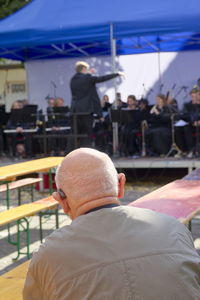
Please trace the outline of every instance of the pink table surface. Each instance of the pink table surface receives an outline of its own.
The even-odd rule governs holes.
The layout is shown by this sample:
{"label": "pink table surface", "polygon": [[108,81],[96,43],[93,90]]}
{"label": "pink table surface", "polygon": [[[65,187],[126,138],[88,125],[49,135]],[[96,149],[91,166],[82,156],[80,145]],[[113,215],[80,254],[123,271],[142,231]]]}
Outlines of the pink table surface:
{"label": "pink table surface", "polygon": [[164,186],[142,197],[137,200],[130,203],[129,205],[131,206],[150,209],[157,212],[163,213],[167,215],[172,216],[178,219],[183,223],[185,223],[192,219],[200,210],[200,181],[198,180],[191,181],[183,180],[177,180]]}

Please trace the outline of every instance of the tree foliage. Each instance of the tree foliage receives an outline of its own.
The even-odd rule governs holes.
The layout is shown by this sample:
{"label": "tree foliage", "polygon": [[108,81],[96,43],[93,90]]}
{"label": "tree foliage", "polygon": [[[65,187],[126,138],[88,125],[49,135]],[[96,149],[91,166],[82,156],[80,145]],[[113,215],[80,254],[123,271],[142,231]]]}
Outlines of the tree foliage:
{"label": "tree foliage", "polygon": [[0,0],[0,19],[1,19],[13,13],[24,6],[25,5],[30,2],[32,1],[30,0]]}

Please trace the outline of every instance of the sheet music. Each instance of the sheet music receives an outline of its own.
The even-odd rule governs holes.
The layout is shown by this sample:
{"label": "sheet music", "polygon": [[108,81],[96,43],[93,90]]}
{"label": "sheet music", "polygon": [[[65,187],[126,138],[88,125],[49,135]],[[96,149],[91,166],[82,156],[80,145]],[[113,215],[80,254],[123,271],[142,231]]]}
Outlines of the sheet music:
{"label": "sheet music", "polygon": [[184,120],[180,120],[175,123],[175,127],[182,127],[188,125],[188,122],[185,122]]}

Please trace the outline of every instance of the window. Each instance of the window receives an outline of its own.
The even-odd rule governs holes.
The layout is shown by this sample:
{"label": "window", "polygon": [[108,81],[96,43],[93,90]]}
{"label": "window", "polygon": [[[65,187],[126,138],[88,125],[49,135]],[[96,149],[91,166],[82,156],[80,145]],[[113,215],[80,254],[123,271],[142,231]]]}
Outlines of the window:
{"label": "window", "polygon": [[26,90],[25,83],[14,83],[12,84],[11,85],[11,93],[19,93],[27,91]]}

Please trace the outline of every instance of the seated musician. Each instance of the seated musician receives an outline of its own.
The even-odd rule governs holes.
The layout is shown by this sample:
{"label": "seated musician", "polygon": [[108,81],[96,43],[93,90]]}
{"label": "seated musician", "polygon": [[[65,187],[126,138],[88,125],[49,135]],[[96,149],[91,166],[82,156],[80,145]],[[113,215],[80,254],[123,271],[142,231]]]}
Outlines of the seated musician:
{"label": "seated musician", "polygon": [[[16,131],[8,134],[8,138],[9,142],[8,145],[10,146],[9,153],[13,156],[19,158],[23,158],[28,156],[32,156],[32,144],[31,140],[32,138],[30,133],[25,132],[25,129],[28,129],[35,128],[36,124],[36,115],[32,116],[32,111],[26,110],[28,109],[28,105],[27,104],[24,108],[23,106],[23,102],[18,100],[13,103],[11,107],[11,115],[9,120],[8,121],[7,125],[7,129],[13,129]],[[34,106],[34,113],[36,113],[37,107],[36,105],[32,105]]]}
{"label": "seated musician", "polygon": [[49,98],[48,97],[48,102],[47,113],[51,113],[52,112],[54,107],[55,107],[55,98],[51,98],[53,97]]}
{"label": "seated musician", "polygon": [[138,109],[136,97],[133,95],[129,95],[127,99],[127,108],[122,109],[121,112],[122,125],[121,132],[121,147],[120,145],[121,150],[121,154],[127,156],[138,156],[139,154],[139,144],[138,140],[137,135],[140,130],[141,121],[141,117],[140,110]]}
{"label": "seated musician", "polygon": [[[176,142],[178,146],[182,152],[177,154],[182,157],[185,153],[186,154],[188,158],[192,158],[194,153],[195,141],[195,137],[194,137],[196,132],[199,128],[200,122],[200,98],[199,91],[197,88],[193,88],[190,93],[191,99],[192,100],[188,102],[184,105],[182,113],[180,115],[180,119],[184,121],[183,123],[177,122],[175,125],[175,132]],[[181,125],[183,126],[178,126]]]}
{"label": "seated musician", "polygon": [[109,108],[111,108],[112,104],[109,102],[109,98],[108,95],[104,95],[101,101],[101,105],[103,113],[104,112],[108,112]]}
{"label": "seated musician", "polygon": [[149,119],[149,115],[151,107],[149,104],[148,100],[147,99],[143,99],[143,98],[139,101],[138,105],[139,109],[142,113],[143,117],[142,118],[143,120],[147,120]]}
{"label": "seated musician", "polygon": [[[25,155],[25,146],[24,141],[25,141],[22,131],[23,133],[23,129],[20,123],[17,127],[16,126],[11,119],[9,119],[6,128],[9,129],[16,129],[16,133],[8,134],[8,142],[9,152],[11,156],[16,157],[24,157]],[[11,109],[11,113],[13,113],[14,115],[15,110],[22,109],[23,107],[23,105],[21,101],[17,100],[12,103]]]}
{"label": "seated musician", "polygon": [[112,127],[110,119],[110,113],[109,113],[112,106],[113,105],[109,102],[109,98],[108,95],[104,95],[101,101],[102,115],[103,116],[94,115],[93,130],[93,136],[95,149],[97,149],[106,153],[110,155],[112,155]]}
{"label": "seated musician", "polygon": [[171,119],[170,117],[172,112],[171,108],[167,103],[165,95],[161,94],[158,94],[156,98],[156,104],[151,108],[150,113],[149,123],[149,127],[146,131],[145,138],[146,136],[146,141],[147,149],[150,155],[156,156],[157,155],[161,156],[165,155],[169,151],[171,143]]}
{"label": "seated musician", "polygon": [[127,108],[128,104],[121,99],[121,93],[117,92],[119,93],[116,93],[117,108],[120,109]]}
{"label": "seated musician", "polygon": [[[66,134],[66,130],[61,130],[61,128],[68,126],[69,126],[69,119],[66,115],[66,111],[67,107],[64,104],[64,99],[63,99],[59,97],[54,100],[54,101],[49,102],[49,105],[52,105],[47,108],[47,114],[51,117],[48,120],[47,126],[53,129],[52,130],[51,132],[53,135],[57,134],[62,135]],[[66,152],[66,147],[67,143],[66,138],[56,138],[52,137],[49,141],[49,149],[52,155],[64,155]]]}
{"label": "seated musician", "polygon": [[167,100],[167,104],[170,105],[170,106],[175,113],[178,111],[178,103],[176,99],[174,98],[173,98],[170,94],[166,96]]}

